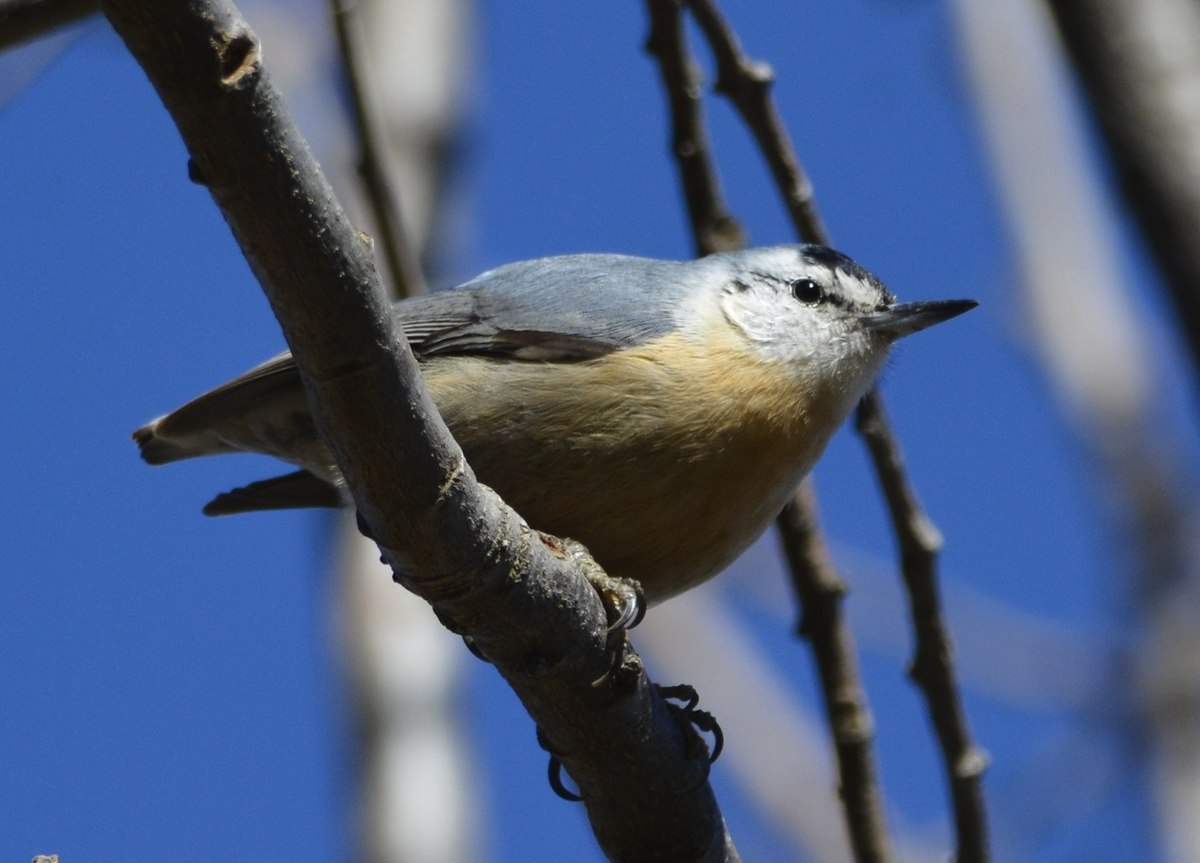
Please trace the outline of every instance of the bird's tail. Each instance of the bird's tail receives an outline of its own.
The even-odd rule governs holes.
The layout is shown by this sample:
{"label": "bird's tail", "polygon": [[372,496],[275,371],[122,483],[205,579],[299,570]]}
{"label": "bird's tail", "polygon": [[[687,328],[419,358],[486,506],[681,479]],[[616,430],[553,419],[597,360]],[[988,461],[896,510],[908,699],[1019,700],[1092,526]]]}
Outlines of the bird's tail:
{"label": "bird's tail", "polygon": [[302,470],[296,472],[256,482],[219,495],[204,507],[203,513],[212,516],[234,514],[255,511],[302,508],[336,508],[344,505],[345,501],[335,486],[307,471]]}
{"label": "bird's tail", "polygon": [[156,432],[159,424],[163,418],[159,418],[134,431],[132,437],[139,449],[140,454],[144,461],[152,465],[159,465],[197,456],[202,453],[194,451],[177,441],[160,436]]}

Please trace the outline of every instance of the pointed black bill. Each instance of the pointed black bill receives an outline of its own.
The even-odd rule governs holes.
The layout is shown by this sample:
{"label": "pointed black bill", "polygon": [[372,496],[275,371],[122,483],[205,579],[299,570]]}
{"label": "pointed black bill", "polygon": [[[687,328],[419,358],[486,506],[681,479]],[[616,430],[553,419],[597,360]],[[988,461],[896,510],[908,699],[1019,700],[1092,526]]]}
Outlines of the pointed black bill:
{"label": "pointed black bill", "polygon": [[897,303],[884,310],[860,315],[860,323],[863,329],[882,332],[898,338],[914,333],[957,316],[977,306],[977,300],[936,300],[931,301],[904,303]]}

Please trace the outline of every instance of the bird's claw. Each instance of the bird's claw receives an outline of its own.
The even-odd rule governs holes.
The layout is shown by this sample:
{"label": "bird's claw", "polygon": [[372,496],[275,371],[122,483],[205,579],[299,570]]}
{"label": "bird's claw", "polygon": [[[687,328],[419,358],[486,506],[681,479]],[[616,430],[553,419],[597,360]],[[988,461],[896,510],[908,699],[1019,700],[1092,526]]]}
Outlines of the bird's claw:
{"label": "bird's claw", "polygon": [[[688,793],[708,780],[711,766],[721,755],[724,744],[724,735],[718,722],[710,712],[698,709],[699,697],[694,687],[686,684],[671,686],[655,686],[666,702],[668,708],[684,736],[686,743],[688,760],[701,762],[701,771],[696,781],[689,784],[681,793]],[[578,793],[568,788],[564,782],[562,762],[539,725],[537,729],[537,742],[549,755],[547,776],[550,786],[557,796],[570,802],[578,802],[583,799]],[[705,742],[702,733],[712,734],[711,748]]]}
{"label": "bird's claw", "polygon": [[560,556],[570,554],[599,597],[606,614],[607,623],[605,632],[611,634],[617,631],[631,629],[640,623],[644,616],[646,608],[644,593],[640,583],[633,579],[611,576],[599,566],[585,547],[577,541],[567,538],[559,538],[539,532],[543,541]]}
{"label": "bird's claw", "polygon": [[597,567],[597,578],[588,576],[600,599],[606,614],[607,624],[604,631],[607,651],[611,659],[609,667],[604,674],[592,682],[592,686],[597,688],[609,682],[630,678],[622,673],[627,670],[625,662],[628,630],[640,623],[645,614],[645,603],[640,584],[632,579],[616,578],[609,576]]}
{"label": "bird's claw", "polygon": [[628,631],[639,624],[645,616],[645,601],[641,585],[636,580],[610,576],[598,567],[593,572],[585,568],[591,583],[600,599],[606,614],[607,625],[604,631],[608,650],[612,658],[609,669],[600,677],[592,683],[593,687],[599,687],[611,680],[619,679],[624,666],[626,640]]}
{"label": "bird's claw", "polygon": [[584,799],[577,793],[567,788],[563,780],[563,768],[562,763],[556,755],[550,755],[548,765],[548,778],[550,786],[556,795],[569,802],[580,802]]}
{"label": "bird's claw", "polygon": [[643,620],[646,609],[644,592],[640,583],[633,579],[608,575],[592,558],[584,546],[569,540],[572,554],[600,599],[606,614],[607,625],[605,631],[609,634],[634,628]]}
{"label": "bird's claw", "polygon": [[600,598],[608,621],[605,632],[609,634],[634,628],[643,620],[646,609],[644,594],[640,583],[632,579],[614,577],[600,571],[597,578],[588,577]]}
{"label": "bird's claw", "polygon": [[540,747],[549,754],[548,769],[548,781],[554,793],[562,799],[571,802],[580,802],[584,799],[577,793],[567,788],[563,779],[563,766],[561,760],[551,746],[541,727],[536,726],[536,738]]}
{"label": "bird's claw", "polygon": [[[703,757],[706,765],[700,780],[706,782],[709,768],[719,757],[724,747],[724,734],[719,724],[711,712],[698,709],[699,696],[695,688],[686,684],[670,686],[657,686],[659,693],[666,701],[668,707],[683,731],[689,746],[689,757]],[[712,734],[712,746],[708,747],[698,732]]]}

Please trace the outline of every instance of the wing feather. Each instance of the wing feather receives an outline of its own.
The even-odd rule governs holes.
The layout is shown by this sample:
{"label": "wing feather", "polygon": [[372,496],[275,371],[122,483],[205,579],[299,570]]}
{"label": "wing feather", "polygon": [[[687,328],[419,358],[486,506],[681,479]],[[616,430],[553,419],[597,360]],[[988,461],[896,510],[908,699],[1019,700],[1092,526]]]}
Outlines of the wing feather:
{"label": "wing feather", "polygon": [[[668,332],[676,326],[672,310],[687,287],[688,264],[615,255],[575,255],[520,262],[492,270],[455,289],[400,301],[393,310],[419,361],[448,355],[489,355],[529,361],[572,362],[590,360]],[[161,420],[176,435],[207,428],[222,417],[238,417],[266,397],[276,397],[301,384],[290,353],[284,352],[190,402]]]}

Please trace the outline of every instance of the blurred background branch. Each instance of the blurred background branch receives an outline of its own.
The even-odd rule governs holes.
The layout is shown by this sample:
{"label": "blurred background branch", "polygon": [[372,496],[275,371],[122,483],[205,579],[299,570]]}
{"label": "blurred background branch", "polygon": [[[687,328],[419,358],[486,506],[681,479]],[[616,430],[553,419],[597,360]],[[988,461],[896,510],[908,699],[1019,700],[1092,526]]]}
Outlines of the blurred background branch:
{"label": "blurred background branch", "polygon": [[0,0],[0,50],[11,48],[50,34],[60,28],[99,12],[99,0]]}
{"label": "blurred background branch", "polygon": [[[943,755],[946,783],[950,787],[959,861],[989,860],[986,820],[981,781],[987,758],[972,740],[951,661],[950,634],[940,607],[935,565],[941,537],[918,503],[877,390],[872,390],[859,406],[855,424],[868,444],[897,537],[916,641],[913,676],[925,697]],[[844,589],[819,531],[812,480],[808,481],[777,520],[792,575],[808,621],[800,630],[810,637],[821,676],[827,714],[839,754],[840,790],[857,859],[886,860],[891,855],[873,758],[870,752],[873,725],[856,668],[852,635],[841,619],[840,600]],[[812,184],[797,157],[770,93],[775,74],[766,63],[750,61],[713,0],[688,0],[688,5],[712,50],[717,70],[715,89],[730,99],[758,145],[791,218],[795,232],[802,242],[832,245],[817,211]],[[680,147],[680,136],[696,135],[683,93],[671,97],[676,133],[676,151],[696,160],[705,150],[701,140]],[[665,46],[656,52],[664,69],[664,82],[684,91],[691,60],[671,61]],[[698,170],[680,159],[689,204],[699,209],[719,194],[699,195],[690,190],[714,172]],[[678,27],[660,26],[659,31],[671,38],[661,44],[681,53]],[[706,222],[693,211],[693,226]],[[697,245],[703,249],[704,237],[698,234]]]}
{"label": "blurred background branch", "polygon": [[[376,87],[364,25],[365,8],[372,0],[329,0],[331,22],[336,35],[349,97],[348,101],[360,149],[357,170],[372,211],[372,221],[378,235],[379,255],[386,264],[393,286],[392,295],[398,299],[428,292],[418,254],[410,245],[407,223],[393,166],[400,160],[385,136],[383,107]],[[450,7],[440,12],[425,11],[420,17],[411,4],[396,4],[380,13],[385,16],[404,15],[416,25],[431,21],[436,22],[417,56],[406,55],[406,62],[412,64],[433,62],[429,54],[447,50],[457,42],[458,33],[453,24],[463,16]],[[434,115],[439,118],[453,114],[452,104]],[[453,98],[455,92],[444,86],[438,89]],[[441,129],[431,129],[429,135],[437,140],[433,133]],[[425,155],[422,150],[408,158]]]}
{"label": "blurred background branch", "polygon": [[1047,0],[1099,128],[1119,181],[1121,193],[1133,213],[1160,272],[1163,285],[1174,306],[1174,318],[1192,352],[1193,380],[1200,381],[1200,218],[1200,7],[1188,0]]}
{"label": "blurred background branch", "polygon": [[[351,517],[337,518],[338,553],[333,563],[339,595],[339,637],[352,710],[356,753],[358,859],[368,863],[455,863],[482,858],[479,778],[461,712],[464,652],[460,640],[448,634],[419,597],[395,588],[374,544],[361,537]],[[439,223],[440,209],[454,192],[447,179],[455,139],[462,134],[465,94],[474,72],[472,64],[447,60],[469,54],[462,48],[472,40],[469,7],[460,0],[328,0],[336,31],[340,65],[329,72],[344,79],[353,138],[325,159],[364,224],[373,226],[379,240],[376,253],[386,265],[397,298],[424,289],[423,263],[440,259],[433,247],[459,254],[463,239]]]}
{"label": "blurred background branch", "polygon": [[[1110,657],[1109,677],[1114,699],[1082,705],[1092,714],[1116,713],[1123,747],[1152,751],[1162,837],[1168,860],[1200,861],[1200,665],[1200,559],[1195,538],[1200,535],[1193,469],[1182,452],[1163,399],[1165,374],[1150,347],[1152,337],[1141,304],[1130,295],[1118,234],[1080,135],[1067,64],[1045,5],[1029,0],[999,6],[975,0],[958,0],[960,23],[980,114],[1012,233],[1033,349],[1058,394],[1064,412],[1092,460],[1119,558],[1128,642]],[[1200,14],[1194,4],[1151,1],[1143,3],[1051,3],[1118,166],[1122,192],[1130,202],[1174,300],[1177,321],[1196,350],[1200,211],[1200,26]],[[1014,67],[1013,55],[1027,59]]]}

